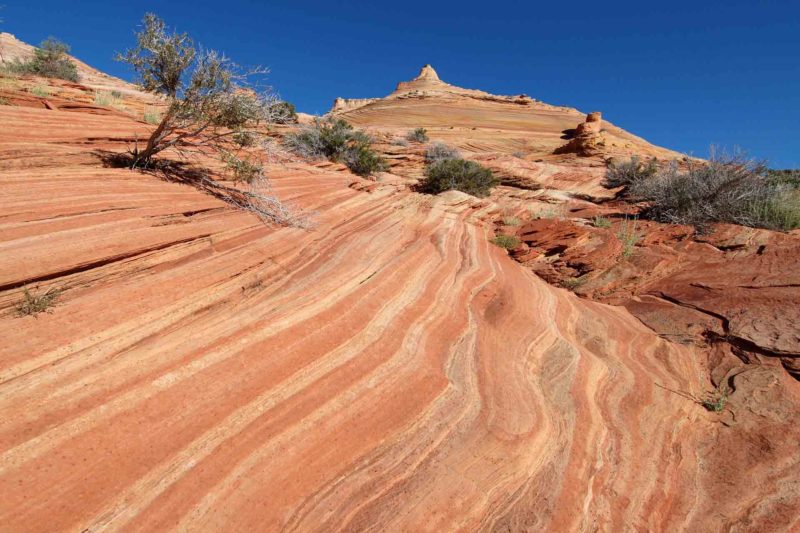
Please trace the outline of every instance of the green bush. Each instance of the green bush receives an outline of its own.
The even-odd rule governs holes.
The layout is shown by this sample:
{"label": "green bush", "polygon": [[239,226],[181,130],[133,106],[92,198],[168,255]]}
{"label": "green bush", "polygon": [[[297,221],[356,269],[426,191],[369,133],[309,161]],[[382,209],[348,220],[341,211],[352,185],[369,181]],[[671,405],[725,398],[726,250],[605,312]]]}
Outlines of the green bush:
{"label": "green bush", "polygon": [[369,176],[387,170],[388,166],[384,158],[371,149],[369,144],[357,144],[348,150],[345,157],[345,163],[353,173],[363,176]]}
{"label": "green bush", "polygon": [[428,141],[427,130],[424,128],[420,127],[411,131],[406,135],[406,139],[410,141],[423,143]]}
{"label": "green bush", "polygon": [[467,161],[463,159],[444,159],[430,164],[426,170],[426,176],[419,184],[419,191],[435,194],[454,189],[479,197],[488,196],[492,187],[498,183],[490,170],[472,161]]}
{"label": "green bush", "polygon": [[317,119],[314,124],[303,128],[299,132],[285,136],[284,143],[293,152],[309,160],[314,160],[323,158],[336,162],[343,162],[356,174],[366,176],[385,170],[387,166],[385,159],[371,149],[371,139],[364,131],[356,130],[344,120],[329,117],[323,120]]}
{"label": "green bush", "polygon": [[18,61],[11,66],[12,70],[22,74],[31,74],[49,78],[54,78],[78,82],[77,66],[68,58],[69,46],[51,37],[41,43],[34,53],[34,57],[24,63]]}

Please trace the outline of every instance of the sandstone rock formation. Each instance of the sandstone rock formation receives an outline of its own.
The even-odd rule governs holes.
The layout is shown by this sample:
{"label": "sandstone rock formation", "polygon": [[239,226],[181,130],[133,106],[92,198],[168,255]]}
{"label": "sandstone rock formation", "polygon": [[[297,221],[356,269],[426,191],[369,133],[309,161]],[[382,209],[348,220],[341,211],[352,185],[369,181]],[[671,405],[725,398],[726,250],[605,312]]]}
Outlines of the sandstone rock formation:
{"label": "sandstone rock formation", "polygon": [[[394,92],[383,98],[357,100],[348,110],[345,103],[335,104],[333,112],[355,125],[394,135],[401,135],[410,128],[425,127],[432,139],[454,145],[465,152],[474,154],[497,153],[524,153],[531,157],[553,159],[553,152],[566,143],[564,139],[584,122],[585,115],[572,108],[551,105],[535,100],[527,95],[499,96],[478,90],[461,88],[442,81],[432,66],[426,64],[415,79],[398,84]],[[594,152],[599,161],[604,156],[644,153],[666,159],[678,158],[682,155],[655,146],[605,121],[603,128],[604,141],[608,149]]]}
{"label": "sandstone rock formation", "polygon": [[[380,531],[792,531],[800,527],[800,456],[800,393],[797,382],[779,366],[742,364],[702,346],[669,342],[625,308],[582,299],[543,280],[488,241],[503,210],[522,213],[538,200],[561,201],[571,209],[601,209],[573,195],[599,186],[600,169],[566,157],[527,161],[514,171],[541,185],[540,190],[500,187],[486,200],[454,192],[437,197],[416,194],[402,172],[420,162],[419,148],[394,146],[398,173],[379,181],[362,180],[334,164],[293,161],[269,166],[276,195],[317,213],[315,229],[273,228],[172,176],[108,167],[106,154],[121,152],[153,128],[131,112],[100,112],[71,90],[60,89],[53,108],[16,105],[27,93],[24,85],[8,89],[11,105],[0,105],[0,306],[0,522],[6,530]],[[385,141],[409,125],[433,128],[432,137],[451,140],[469,154],[511,169],[509,150],[522,141],[551,151],[561,127],[584,120],[575,111],[449,92],[439,96],[395,95],[343,113]],[[712,279],[722,260],[697,263],[706,285],[693,286],[690,271],[675,271],[664,293],[699,309],[732,273]],[[780,292],[780,260],[767,254],[788,244],[762,235],[744,241],[768,276],[748,281],[744,273],[735,278],[742,295],[759,285]],[[61,291],[55,307],[35,317],[15,314],[23,289]],[[795,341],[744,321],[728,330],[744,338],[786,347]],[[563,225],[553,234],[565,247],[586,241],[606,256],[603,237]],[[722,412],[710,412],[699,405],[714,386],[730,387]],[[735,255],[739,236],[704,245]],[[554,222],[514,226],[523,236]],[[448,120],[464,125],[448,134]],[[435,84],[430,68],[423,82]],[[729,326],[740,316],[731,308]]]}

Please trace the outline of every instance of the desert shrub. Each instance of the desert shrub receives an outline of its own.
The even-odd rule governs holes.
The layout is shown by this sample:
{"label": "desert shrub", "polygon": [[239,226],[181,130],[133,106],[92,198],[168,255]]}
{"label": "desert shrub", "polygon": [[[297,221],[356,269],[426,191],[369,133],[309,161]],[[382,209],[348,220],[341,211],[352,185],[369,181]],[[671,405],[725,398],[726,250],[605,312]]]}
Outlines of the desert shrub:
{"label": "desert shrub", "polygon": [[800,169],[790,169],[776,170],[770,169],[768,172],[771,182],[775,184],[779,184],[788,185],[795,188],[800,188]]}
{"label": "desert shrub", "polygon": [[31,74],[49,78],[54,78],[78,82],[77,66],[69,59],[68,54],[70,49],[68,45],[51,37],[41,43],[34,53],[33,57],[27,61],[22,62],[18,61],[11,64],[10,69],[21,74]]}
{"label": "desert shrub", "polygon": [[284,144],[293,152],[309,160],[326,159],[336,162],[344,162],[354,173],[365,176],[387,169],[386,161],[371,148],[371,139],[364,131],[356,130],[348,123],[342,119],[329,117],[315,120],[314,124],[304,127],[296,133],[287,135],[284,140]]}
{"label": "desert shrub", "polygon": [[278,124],[294,124],[298,122],[298,116],[294,104],[285,101],[281,101],[272,105],[270,111],[272,115],[272,122]]}
{"label": "desert shrub", "polygon": [[652,178],[658,170],[658,167],[655,159],[651,159],[646,162],[641,161],[637,156],[633,156],[629,161],[618,162],[610,165],[606,173],[605,186],[610,188],[623,187],[629,187],[634,183]]}
{"label": "desert shrub", "polygon": [[117,90],[113,90],[112,92],[111,90],[111,96],[114,98],[118,99],[122,99],[123,98],[123,94],[121,91]]}
{"label": "desert shrub", "polygon": [[521,224],[521,222],[519,218],[515,216],[504,216],[502,220],[503,224],[509,226],[517,226]]}
{"label": "desert shrub", "polygon": [[429,164],[443,160],[461,158],[460,152],[455,148],[439,142],[434,142],[426,149],[426,160]]}
{"label": "desert shrub", "polygon": [[[94,100],[94,104],[106,107],[122,107],[121,95],[118,91],[110,92],[99,91],[101,92],[95,92]],[[115,92],[118,96],[115,96]]]}
{"label": "desert shrub", "polygon": [[349,169],[356,174],[363,176],[369,176],[379,172],[385,171],[388,167],[386,160],[370,148],[369,144],[356,144],[347,151],[344,160]]}
{"label": "desert shrub", "polygon": [[632,256],[635,250],[635,246],[642,239],[636,228],[638,220],[635,216],[631,221],[626,217],[619,229],[617,236],[623,247],[622,253],[623,257],[628,258]]}
{"label": "desert shrub", "polygon": [[445,159],[431,163],[426,169],[426,175],[419,185],[419,191],[435,194],[454,189],[479,197],[488,196],[492,187],[498,183],[490,170],[472,161],[467,161],[463,159]]}
{"label": "desert shrub", "polygon": [[701,227],[712,222],[725,222],[772,229],[789,230],[800,227],[800,190],[790,185],[774,180],[764,164],[738,155],[713,155],[708,162],[689,162],[684,169],[674,163],[658,171],[653,177],[635,182],[629,187],[628,194],[631,199],[649,202],[644,214],[653,219],[665,222],[695,225]]}
{"label": "desert shrub", "polygon": [[[216,153],[236,181],[246,181],[250,186],[248,191],[232,189],[205,176],[194,178],[194,182],[204,190],[213,191],[235,206],[253,213],[266,223],[302,225],[302,220],[273,196],[261,162],[270,144],[266,130],[281,99],[263,83],[267,71],[259,67],[243,70],[229,59],[213,50],[197,47],[187,34],[170,32],[162,20],[149,12],[143,19],[142,28],[136,35],[136,46],[117,56],[117,60],[129,64],[136,74],[142,90],[165,97],[167,106],[142,150],[137,144],[131,155],[131,168],[154,166],[154,158],[164,150],[173,149],[183,155]],[[234,135],[252,135],[261,150],[244,149],[234,141]]]}
{"label": "desert shrub", "polygon": [[608,218],[598,215],[593,218],[592,223],[594,227],[601,228],[608,228],[612,225]]}
{"label": "desert shrub", "polygon": [[405,138],[410,141],[415,142],[423,143],[428,141],[427,129],[420,127],[408,132]]}
{"label": "desert shrub", "polygon": [[0,97],[0,105],[11,105],[11,104],[10,100],[4,97]]}
{"label": "desert shrub", "polygon": [[509,250],[516,248],[520,243],[519,239],[515,236],[503,235],[498,235],[492,239],[492,243],[504,249]]}

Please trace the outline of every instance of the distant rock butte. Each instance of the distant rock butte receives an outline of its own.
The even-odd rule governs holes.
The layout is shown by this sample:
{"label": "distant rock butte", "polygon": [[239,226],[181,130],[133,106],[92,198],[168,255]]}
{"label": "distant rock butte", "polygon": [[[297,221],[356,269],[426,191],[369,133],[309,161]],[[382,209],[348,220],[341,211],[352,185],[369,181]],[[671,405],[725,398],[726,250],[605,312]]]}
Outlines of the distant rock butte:
{"label": "distant rock butte", "polygon": [[655,146],[607,122],[601,122],[599,111],[588,116],[573,108],[546,104],[525,94],[505,96],[474,89],[465,89],[442,81],[435,69],[428,63],[413,80],[398,83],[395,91],[383,98],[336,99],[330,114],[340,116],[355,125],[400,134],[409,128],[426,127],[432,139],[452,144],[469,153],[523,153],[534,156],[585,157],[623,157],[635,154],[669,159],[680,158],[681,154]]}

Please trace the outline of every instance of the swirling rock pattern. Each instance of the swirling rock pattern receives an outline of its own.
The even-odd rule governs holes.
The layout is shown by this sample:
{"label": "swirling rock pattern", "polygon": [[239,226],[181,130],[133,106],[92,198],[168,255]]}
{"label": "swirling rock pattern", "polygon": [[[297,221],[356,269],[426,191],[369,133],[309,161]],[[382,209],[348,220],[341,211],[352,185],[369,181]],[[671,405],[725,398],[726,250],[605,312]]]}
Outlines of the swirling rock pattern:
{"label": "swirling rock pattern", "polygon": [[[0,106],[0,191],[4,211],[0,224],[0,333],[0,525],[8,531],[192,530],[267,531],[638,531],[789,530],[798,527],[798,396],[787,373],[766,367],[727,378],[736,391],[722,415],[707,413],[693,400],[709,388],[701,351],[662,340],[622,308],[586,301],[547,284],[490,243],[491,229],[481,221],[478,204],[421,196],[391,185],[367,184],[336,170],[293,164],[271,169],[277,195],[317,213],[315,230],[265,228],[257,220],[187,186],[128,170],[104,168],[92,153],[99,149],[120,151],[143,124],[115,116]],[[63,289],[52,312],[20,318],[12,313],[22,285]]]}

